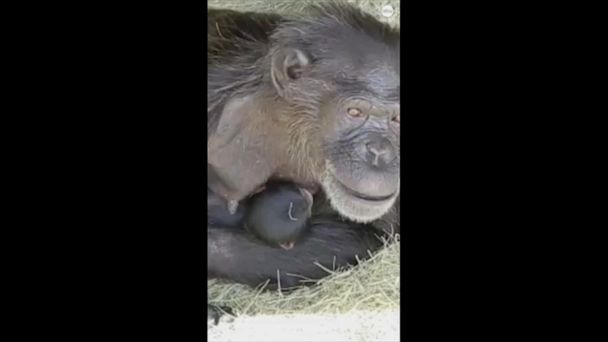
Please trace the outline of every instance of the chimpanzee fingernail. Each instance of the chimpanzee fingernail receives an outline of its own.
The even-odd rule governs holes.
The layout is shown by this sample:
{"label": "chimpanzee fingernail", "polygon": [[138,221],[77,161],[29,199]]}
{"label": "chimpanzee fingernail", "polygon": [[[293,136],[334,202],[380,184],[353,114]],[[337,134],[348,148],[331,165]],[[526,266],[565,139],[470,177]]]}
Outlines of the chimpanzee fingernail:
{"label": "chimpanzee fingernail", "polygon": [[290,250],[295,244],[293,241],[289,242],[280,244],[281,247],[286,250]]}
{"label": "chimpanzee fingernail", "polygon": [[228,203],[228,210],[231,215],[234,215],[237,211],[239,202],[235,200],[229,200]]}

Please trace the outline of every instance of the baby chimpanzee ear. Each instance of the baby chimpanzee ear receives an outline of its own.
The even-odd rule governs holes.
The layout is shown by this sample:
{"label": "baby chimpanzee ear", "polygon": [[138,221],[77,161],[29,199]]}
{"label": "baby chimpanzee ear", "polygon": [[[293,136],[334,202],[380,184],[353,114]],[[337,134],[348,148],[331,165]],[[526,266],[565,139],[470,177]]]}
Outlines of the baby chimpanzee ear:
{"label": "baby chimpanzee ear", "polygon": [[272,56],[271,75],[272,82],[281,98],[286,96],[285,90],[288,86],[289,82],[292,82],[300,78],[302,74],[310,64],[310,58],[301,50],[294,48],[278,48]]}

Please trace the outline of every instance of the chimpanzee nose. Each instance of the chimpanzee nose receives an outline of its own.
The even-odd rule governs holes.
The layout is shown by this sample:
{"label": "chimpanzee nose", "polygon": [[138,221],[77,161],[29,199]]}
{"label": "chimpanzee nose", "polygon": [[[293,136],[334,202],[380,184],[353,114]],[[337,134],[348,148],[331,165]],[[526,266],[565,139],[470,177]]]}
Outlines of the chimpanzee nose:
{"label": "chimpanzee nose", "polygon": [[389,140],[385,138],[376,138],[378,139],[371,140],[366,143],[367,152],[367,156],[368,162],[374,166],[379,168],[383,168],[387,166],[395,157],[395,150]]}

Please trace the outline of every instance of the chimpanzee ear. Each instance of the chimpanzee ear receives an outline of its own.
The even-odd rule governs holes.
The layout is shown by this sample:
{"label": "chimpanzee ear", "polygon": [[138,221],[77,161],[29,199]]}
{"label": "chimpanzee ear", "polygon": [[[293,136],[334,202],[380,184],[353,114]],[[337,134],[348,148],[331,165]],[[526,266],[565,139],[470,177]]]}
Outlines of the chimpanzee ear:
{"label": "chimpanzee ear", "polygon": [[271,79],[280,96],[284,97],[288,83],[296,80],[299,78],[310,63],[309,57],[301,50],[293,48],[283,48],[276,51],[273,55],[271,69]]}

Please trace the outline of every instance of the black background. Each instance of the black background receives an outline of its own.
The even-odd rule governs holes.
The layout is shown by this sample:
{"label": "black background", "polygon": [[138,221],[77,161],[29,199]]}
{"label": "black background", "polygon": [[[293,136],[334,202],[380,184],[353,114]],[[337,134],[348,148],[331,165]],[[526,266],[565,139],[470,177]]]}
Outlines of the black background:
{"label": "black background", "polygon": [[[11,278],[19,291],[16,319],[25,317],[29,323],[23,332],[66,337],[96,336],[182,340],[196,340],[205,337],[204,218],[204,124],[206,4],[133,4],[107,3],[96,5],[21,9],[17,32],[23,35],[9,51],[16,59],[6,66],[17,73],[12,89],[27,89],[11,117],[24,121],[14,126],[19,138],[7,146],[19,160],[9,164],[16,174],[7,180],[18,188],[11,203],[27,207],[15,222],[19,252],[9,260],[25,263],[17,267],[20,276]],[[519,336],[533,327],[540,334],[565,327],[544,320],[569,314],[564,308],[564,280],[578,274],[566,262],[574,243],[559,231],[571,218],[567,167],[577,159],[566,147],[572,138],[566,51],[572,48],[566,34],[572,26],[549,7],[507,4],[408,1],[402,5],[403,163],[403,264],[402,332],[405,339],[432,339],[438,335],[490,338],[507,334]]]}

